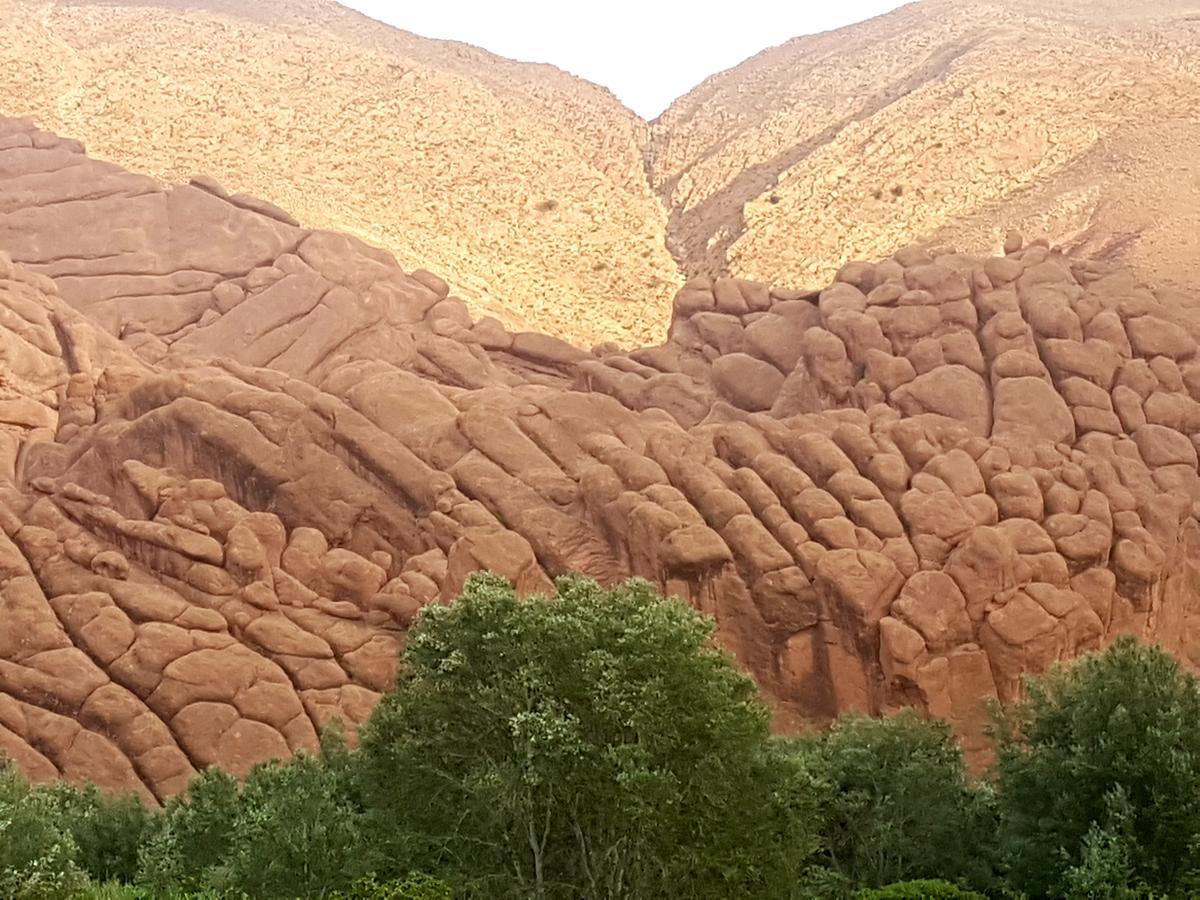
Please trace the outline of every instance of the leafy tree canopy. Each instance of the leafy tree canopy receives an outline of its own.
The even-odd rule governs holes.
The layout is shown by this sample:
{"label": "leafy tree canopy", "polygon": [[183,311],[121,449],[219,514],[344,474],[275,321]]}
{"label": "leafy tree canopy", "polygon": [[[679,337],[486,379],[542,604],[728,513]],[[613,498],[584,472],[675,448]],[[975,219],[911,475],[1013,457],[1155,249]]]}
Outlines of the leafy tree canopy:
{"label": "leafy tree canopy", "polygon": [[453,605],[426,609],[411,634],[395,689],[382,700],[361,739],[363,794],[377,818],[392,822],[402,812],[408,829],[393,840],[389,855],[432,871],[452,871],[479,892],[490,896],[637,897],[788,896],[813,846],[808,823],[795,809],[811,801],[811,783],[799,762],[776,755],[754,686],[712,641],[712,623],[682,603],[662,600],[646,582],[633,580],[608,590],[583,577],[561,579],[555,597],[519,601],[510,585],[493,575],[476,575]]}
{"label": "leafy tree canopy", "polygon": [[1014,885],[1034,896],[1079,894],[1082,884],[1119,878],[1154,891],[1173,893],[1194,889],[1200,855],[1200,684],[1164,651],[1123,636],[1106,653],[1090,655],[1030,683],[1026,700],[1000,717],[997,773],[1005,854]]}
{"label": "leafy tree canopy", "polygon": [[958,744],[945,723],[927,721],[908,710],[887,719],[845,716],[826,732],[800,743],[801,751],[812,756],[812,772],[828,786],[829,794],[823,812],[822,830],[826,865],[853,884],[877,887],[908,879],[942,877],[986,885],[992,880],[992,861],[985,847],[994,832],[990,791],[969,779]]}

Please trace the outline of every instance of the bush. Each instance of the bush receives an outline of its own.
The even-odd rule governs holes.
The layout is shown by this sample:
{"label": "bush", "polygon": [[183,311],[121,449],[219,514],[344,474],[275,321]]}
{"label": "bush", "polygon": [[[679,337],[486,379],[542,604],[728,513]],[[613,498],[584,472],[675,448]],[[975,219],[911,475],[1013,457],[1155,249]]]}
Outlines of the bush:
{"label": "bush", "polygon": [[224,888],[258,898],[294,898],[323,896],[370,871],[370,854],[366,849],[367,837],[361,817],[344,794],[338,771],[320,759],[302,754],[287,762],[270,762],[252,770],[241,790],[233,825],[233,850],[221,870],[218,883]]}
{"label": "bush", "polygon": [[75,861],[77,849],[52,795],[45,791],[32,788],[18,772],[6,765],[0,765],[0,896],[10,900],[52,900],[75,897],[86,886],[86,877]]}
{"label": "bush", "polygon": [[998,780],[1005,854],[1014,886],[1034,896],[1119,896],[1087,893],[1102,882],[1110,890],[1142,888],[1171,895],[1196,889],[1195,874],[1200,865],[1200,709],[1200,684],[1161,649],[1143,646],[1125,636],[1103,654],[1093,654],[1030,683],[1027,699],[999,719]]}
{"label": "bush", "polygon": [[411,874],[399,880],[380,882],[374,876],[356,881],[347,892],[334,894],[332,900],[453,900],[454,892],[449,884],[431,876],[422,874]]}
{"label": "bush", "polygon": [[185,792],[169,801],[139,853],[139,881],[161,893],[197,891],[205,890],[221,877],[218,870],[230,857],[233,847],[234,828],[238,810],[238,787],[235,778],[220,770],[210,769],[193,779]]}
{"label": "bush", "polygon": [[112,882],[131,883],[137,875],[140,848],[152,825],[152,814],[138,796],[131,794],[108,795],[91,785],[82,789],[64,782],[40,789],[48,792],[76,845],[76,861],[91,879],[99,883]]}
{"label": "bush", "polygon": [[879,888],[862,890],[857,893],[856,900],[986,900],[983,894],[963,889],[949,882],[940,880],[916,880],[896,883]]}
{"label": "bush", "polygon": [[803,765],[775,753],[755,687],[712,642],[712,622],[681,603],[661,599],[645,582],[631,581],[607,591],[588,579],[560,579],[556,597],[519,601],[510,585],[495,576],[475,575],[454,605],[427,607],[412,630],[395,690],[383,698],[361,736],[361,791],[383,840],[381,850],[398,865],[446,874],[487,897],[790,896],[814,845],[810,829],[811,784]]}
{"label": "bush", "polygon": [[78,894],[78,900],[152,900],[151,895],[147,889],[139,886],[111,882],[100,884],[90,884]]}
{"label": "bush", "polygon": [[994,830],[988,789],[970,782],[956,741],[945,723],[926,721],[908,710],[885,720],[844,716],[828,732],[798,744],[799,751],[811,754],[813,774],[827,785],[830,793],[822,814],[823,857],[827,866],[853,885],[877,887],[908,879],[930,877],[961,878],[985,888],[994,875],[987,843]]}

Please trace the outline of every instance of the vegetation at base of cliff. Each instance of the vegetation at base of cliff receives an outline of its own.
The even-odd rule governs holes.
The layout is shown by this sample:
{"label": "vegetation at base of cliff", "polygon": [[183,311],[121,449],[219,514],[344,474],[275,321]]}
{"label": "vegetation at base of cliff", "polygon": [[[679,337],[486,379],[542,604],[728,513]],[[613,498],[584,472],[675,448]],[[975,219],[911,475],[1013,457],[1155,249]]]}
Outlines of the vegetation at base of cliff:
{"label": "vegetation at base of cliff", "polygon": [[756,689],[714,642],[712,621],[634,580],[608,590],[580,577],[560,580],[556,597],[521,601],[501,578],[478,574],[455,604],[427,608],[411,631],[400,675],[351,750],[335,727],[327,731],[320,754],[261,764],[240,783],[220,770],[207,771],[161,809],[149,810],[139,800],[61,784],[33,787],[11,768],[0,768],[0,897],[141,900],[151,898],[329,898],[333,900],[448,900],[452,898],[812,898],[879,900],[1000,897],[1143,898],[1196,896],[1200,883],[1200,686],[1170,656],[1129,639],[1031,682],[1024,702],[996,716],[996,765],[981,778],[971,777],[948,727],[907,712],[883,720],[848,716],[820,734],[791,739],[772,737]]}

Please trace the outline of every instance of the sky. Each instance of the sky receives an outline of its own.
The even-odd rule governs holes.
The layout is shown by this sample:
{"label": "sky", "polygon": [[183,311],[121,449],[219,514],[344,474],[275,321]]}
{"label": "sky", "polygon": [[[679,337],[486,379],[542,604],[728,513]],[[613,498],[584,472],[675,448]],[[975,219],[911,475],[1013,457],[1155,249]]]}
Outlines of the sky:
{"label": "sky", "polygon": [[589,4],[556,0],[340,0],[345,5],[400,28],[423,36],[462,41],[516,60],[548,63],[610,89],[624,104],[648,120],[657,116],[673,101],[712,74],[730,68],[762,50],[801,35],[822,32],[876,16],[901,5],[900,0],[729,0],[718,4],[708,0],[593,0]]}

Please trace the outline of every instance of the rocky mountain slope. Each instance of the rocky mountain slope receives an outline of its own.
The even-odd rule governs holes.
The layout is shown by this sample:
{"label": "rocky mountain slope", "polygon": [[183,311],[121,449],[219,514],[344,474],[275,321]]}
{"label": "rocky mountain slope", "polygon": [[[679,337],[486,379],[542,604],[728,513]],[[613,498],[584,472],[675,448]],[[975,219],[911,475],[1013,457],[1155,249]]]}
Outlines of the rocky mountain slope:
{"label": "rocky mountain slope", "polygon": [[827,278],[846,260],[887,254],[909,242],[948,243],[972,252],[994,252],[1011,226],[1096,256],[1120,260],[1163,286],[1193,285],[1200,276],[1200,163],[1191,149],[1200,137],[1200,4],[1190,0],[1141,0],[1131,3],[926,0],[841,31],[789,41],[710,79],[676,102],[653,127],[652,176],[671,213],[667,241],[688,271],[731,272],[743,277],[806,283]]}
{"label": "rocky mountain slope", "polygon": [[631,344],[661,338],[680,277],[662,239],[666,213],[646,181],[642,151],[648,128],[606,91],[547,66],[517,64],[464,45],[424,40],[370,21],[327,0],[229,0],[134,2],[0,0],[0,114],[30,116],[42,126],[82,140],[91,153],[171,184],[205,173],[238,191],[272,199],[308,225],[346,232],[393,251],[406,267],[440,271],[477,313],[489,312],[518,327],[536,327],[585,343],[611,338]]}
{"label": "rocky mountain slope", "polygon": [[583,348],[611,339],[628,347],[663,339],[670,297],[686,277],[727,275],[804,286],[824,284],[849,259],[887,255],[910,242],[995,253],[1010,226],[1094,257],[1119,261],[1162,288],[1184,289],[1200,277],[1200,71],[1200,3],[1195,0],[1075,1],[1048,5],[1027,0],[926,0],[838,32],[792,40],[707,80],[647,126],[605,91],[546,66],[514,63],[462,45],[426,40],[370,21],[326,0],[128,0],[0,0],[0,110],[82,140],[93,154],[171,184],[205,172],[238,191],[273,199],[307,225],[345,231],[394,252],[405,267],[438,271],[474,312],[567,338]]}
{"label": "rocky mountain slope", "polygon": [[1152,290],[1125,269],[1008,238],[1006,256],[984,259],[907,247],[879,263],[849,263],[826,290],[803,292],[732,279],[693,278],[674,299],[669,339],[635,351],[580,351],[554,338],[473,317],[436,274],[410,271],[353,237],[299,227],[278,207],[226,191],[211,178],[173,188],[82,154],[79,144],[6,118],[0,126],[0,613],[0,749],[34,777],[66,776],[168,797],[197,769],[216,762],[243,773],[253,762],[313,745],[331,717],[358,724],[390,680],[406,628],[422,605],[452,598],[470,571],[488,567],[537,592],[556,574],[579,570],[607,581],[635,574],[717,616],[720,637],[761,684],[784,728],[822,721],[847,708],[883,712],[908,704],[952,721],[972,754],[982,750],[986,700],[1014,698],[1021,677],[1129,631],[1162,641],[1191,665],[1200,665],[1200,465],[1200,327],[1194,297]]}

